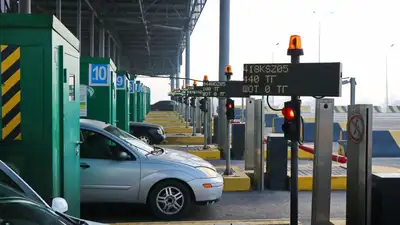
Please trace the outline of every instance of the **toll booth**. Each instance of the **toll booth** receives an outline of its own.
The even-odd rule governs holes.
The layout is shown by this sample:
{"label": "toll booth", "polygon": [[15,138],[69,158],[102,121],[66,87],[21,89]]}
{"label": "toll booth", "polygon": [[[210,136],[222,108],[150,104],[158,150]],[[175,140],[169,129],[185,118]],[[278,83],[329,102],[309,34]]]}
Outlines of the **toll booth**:
{"label": "toll booth", "polygon": [[130,101],[129,87],[130,83],[129,82],[130,75],[126,72],[121,71],[117,71],[116,83],[117,97],[117,126],[121,129],[126,131],[129,132],[129,120],[130,108],[131,110],[129,99]]}
{"label": "toll booth", "polygon": [[141,81],[136,81],[136,86],[137,104],[137,112],[138,122],[142,122],[144,120],[143,107],[143,84],[139,82]]}
{"label": "toll booth", "polygon": [[79,128],[79,56],[79,42],[75,37],[56,17],[49,15],[19,14],[0,14],[0,61],[0,87],[2,94],[0,98],[1,105],[0,132],[0,159],[7,163],[39,194],[47,201],[55,197],[62,197],[66,199],[69,205],[68,214],[79,217],[80,213],[80,199]]}
{"label": "toll booth", "polygon": [[146,98],[146,116],[150,111],[151,100],[150,102],[151,99],[151,94],[150,89],[151,88],[147,87]]}
{"label": "toll booth", "polygon": [[136,87],[135,78],[131,76],[130,77],[129,84],[130,82],[129,89],[130,113],[129,120],[137,123],[138,119],[137,113],[138,115],[137,108],[138,110],[137,99]]}
{"label": "toll booth", "polygon": [[80,116],[82,117],[101,121],[115,125],[117,120],[116,111],[116,68],[113,61],[109,58],[80,57],[80,84],[87,86],[87,111],[86,116]]}

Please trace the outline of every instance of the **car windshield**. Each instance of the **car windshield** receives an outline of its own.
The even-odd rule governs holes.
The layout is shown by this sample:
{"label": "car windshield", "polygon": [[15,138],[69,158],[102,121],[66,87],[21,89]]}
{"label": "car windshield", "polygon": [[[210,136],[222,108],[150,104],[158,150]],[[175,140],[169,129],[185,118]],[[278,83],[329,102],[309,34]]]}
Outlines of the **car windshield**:
{"label": "car windshield", "polygon": [[48,208],[24,198],[0,198],[0,224],[31,225],[72,225],[79,224],[55,213]]}
{"label": "car windshield", "polygon": [[110,133],[134,146],[143,154],[145,155],[150,152],[154,150],[155,149],[151,146],[145,143],[139,139],[128,133],[114,126],[110,125],[103,129]]}

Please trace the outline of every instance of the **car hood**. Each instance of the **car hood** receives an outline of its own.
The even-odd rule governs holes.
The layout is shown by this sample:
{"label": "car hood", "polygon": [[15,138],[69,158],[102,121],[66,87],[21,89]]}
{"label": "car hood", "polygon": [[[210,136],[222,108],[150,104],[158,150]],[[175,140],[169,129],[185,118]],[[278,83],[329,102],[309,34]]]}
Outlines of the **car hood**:
{"label": "car hood", "polygon": [[130,122],[131,127],[132,126],[141,127],[158,128],[162,127],[162,126],[154,124],[149,123],[135,122]]}
{"label": "car hood", "polygon": [[215,167],[210,163],[199,157],[189,153],[183,151],[171,149],[163,148],[165,151],[163,154],[155,156],[158,160],[164,160],[166,161],[179,163],[194,167],[199,167],[199,166],[211,168],[211,169],[215,170]]}

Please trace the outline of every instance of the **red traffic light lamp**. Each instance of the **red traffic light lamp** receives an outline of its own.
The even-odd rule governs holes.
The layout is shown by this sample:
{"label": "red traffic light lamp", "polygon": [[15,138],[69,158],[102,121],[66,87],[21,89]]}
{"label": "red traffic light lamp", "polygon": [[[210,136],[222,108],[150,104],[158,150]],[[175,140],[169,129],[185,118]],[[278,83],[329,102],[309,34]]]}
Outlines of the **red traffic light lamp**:
{"label": "red traffic light lamp", "polygon": [[289,120],[293,120],[295,117],[295,112],[293,108],[291,107],[285,107],[282,109],[282,113],[285,118],[285,119]]}

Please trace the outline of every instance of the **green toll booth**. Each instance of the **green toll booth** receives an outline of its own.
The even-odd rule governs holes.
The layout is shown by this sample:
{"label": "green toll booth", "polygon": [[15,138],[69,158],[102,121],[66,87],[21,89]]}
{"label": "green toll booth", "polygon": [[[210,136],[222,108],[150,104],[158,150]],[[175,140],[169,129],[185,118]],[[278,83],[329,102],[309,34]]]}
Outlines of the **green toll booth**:
{"label": "green toll booth", "polygon": [[0,14],[0,90],[2,94],[0,100],[0,158],[12,168],[45,200],[50,200],[55,197],[64,197],[69,205],[68,215],[80,217],[80,171],[79,144],[80,138],[79,107],[79,44],[77,38],[55,17],[50,15],[18,14]]}
{"label": "green toll booth", "polygon": [[116,126],[117,119],[116,102],[116,68],[113,61],[109,58],[80,57],[80,83],[82,87],[81,90],[81,117],[91,119],[102,121]]}
{"label": "green toll booth", "polygon": [[136,85],[137,103],[137,110],[138,122],[142,122],[144,120],[143,113],[143,95],[142,97],[143,84],[139,82],[141,81],[136,81]]}
{"label": "green toll booth", "polygon": [[130,83],[129,81],[130,75],[126,72],[121,71],[117,71],[116,83],[117,95],[117,126],[121,129],[125,131],[129,132],[129,116],[131,107],[130,106],[130,92],[129,94],[130,89],[129,87]]}
{"label": "green toll booth", "polygon": [[148,86],[146,94],[146,115],[150,112],[151,100],[151,96],[150,94],[151,90]]}
{"label": "green toll booth", "polygon": [[131,76],[129,81],[130,85],[129,86],[130,110],[130,121],[136,122],[138,121],[137,112],[137,100],[136,87],[135,78],[132,76]]}

